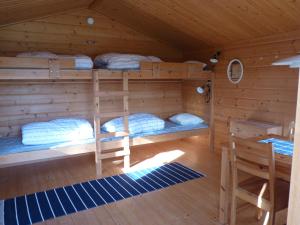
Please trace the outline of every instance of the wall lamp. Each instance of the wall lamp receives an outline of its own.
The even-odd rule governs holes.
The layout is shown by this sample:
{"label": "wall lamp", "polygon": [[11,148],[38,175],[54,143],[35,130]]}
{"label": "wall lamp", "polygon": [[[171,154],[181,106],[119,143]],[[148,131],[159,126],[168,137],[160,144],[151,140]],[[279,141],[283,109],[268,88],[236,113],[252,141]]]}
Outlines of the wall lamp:
{"label": "wall lamp", "polygon": [[209,103],[210,102],[211,94],[211,82],[210,80],[208,81],[202,86],[197,87],[196,89],[197,93],[203,95],[206,103]]}

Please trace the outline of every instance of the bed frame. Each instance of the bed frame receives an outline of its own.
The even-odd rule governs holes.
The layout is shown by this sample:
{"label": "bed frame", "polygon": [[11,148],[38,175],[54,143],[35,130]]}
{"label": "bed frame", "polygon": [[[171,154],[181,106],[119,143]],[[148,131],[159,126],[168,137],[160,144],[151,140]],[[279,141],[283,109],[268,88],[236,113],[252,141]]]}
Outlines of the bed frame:
{"label": "bed frame", "polygon": [[[118,70],[108,70],[104,69],[88,70],[75,69],[75,59],[58,59],[54,58],[50,59],[42,58],[32,58],[10,57],[0,57],[0,80],[51,80],[56,79],[79,80],[91,80],[93,77],[93,72],[102,74],[100,79],[110,80],[113,79],[122,79],[124,71]],[[154,62],[140,62],[140,70],[130,70],[126,71],[130,79],[135,79],[139,80],[144,79],[207,79],[205,80],[211,79],[211,71],[203,71],[202,66],[197,64],[187,63]]]}
{"label": "bed frame", "polygon": [[[54,148],[50,150],[49,149],[18,153],[11,154],[0,156],[0,168],[29,164],[37,162],[41,162],[46,161],[66,158],[91,153],[95,153],[96,149],[96,143],[90,143],[88,144],[83,144],[65,147],[60,147]],[[166,134],[132,138],[129,140],[130,146],[135,146],[155,143],[168,141],[195,136],[209,134],[209,128],[201,128],[192,130]],[[115,152],[111,152],[112,149],[118,149],[123,147],[123,141],[121,140],[116,141],[102,142],[102,151],[107,154],[111,154],[110,158],[115,157],[122,156],[119,151]]]}
{"label": "bed frame", "polygon": [[[95,152],[95,157],[97,172],[100,176],[102,172],[102,159],[124,156],[124,167],[130,166],[130,146],[167,141],[205,134],[209,134],[211,146],[213,146],[213,121],[211,115],[210,124],[210,128],[204,128],[187,131],[129,139],[128,134],[128,117],[130,109],[128,107],[129,90],[128,89],[128,80],[183,80],[192,79],[213,81],[214,73],[207,71],[203,71],[202,66],[197,64],[181,63],[157,62],[140,62],[140,70],[130,70],[126,71],[116,70],[97,69],[89,70],[81,70],[75,69],[75,64],[74,59],[52,59],[30,58],[6,57],[0,57],[0,81],[19,80],[67,80],[91,80],[94,88],[94,130],[100,130],[101,120],[106,117],[113,117],[124,116],[124,122],[125,132],[103,134],[95,132],[96,142],[91,144],[87,144],[65,147],[60,147],[55,149],[18,153],[2,156],[0,156],[0,168],[62,158],[88,153]],[[120,97],[123,99],[124,107],[122,112],[117,112],[101,113],[100,97]],[[123,89],[119,91],[107,92],[99,90],[99,85],[102,80],[123,80]],[[124,136],[123,140],[104,142],[100,142],[100,139],[106,137],[117,137]],[[211,112],[213,112],[213,99],[211,102]],[[122,150],[113,150],[122,148]]]}
{"label": "bed frame", "polygon": [[33,58],[11,57],[0,57],[0,80],[42,80],[65,79],[70,79],[74,80],[81,79],[92,79],[92,70],[79,70],[75,68],[75,60],[70,58],[66,59],[49,58]]}

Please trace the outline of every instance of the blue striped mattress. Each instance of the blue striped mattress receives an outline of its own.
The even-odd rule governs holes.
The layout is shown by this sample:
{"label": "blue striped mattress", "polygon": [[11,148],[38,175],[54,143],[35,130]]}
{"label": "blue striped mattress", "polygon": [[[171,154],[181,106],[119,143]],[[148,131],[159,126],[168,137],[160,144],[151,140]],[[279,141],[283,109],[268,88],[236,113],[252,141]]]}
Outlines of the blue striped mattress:
{"label": "blue striped mattress", "polygon": [[[22,145],[22,137],[5,137],[0,139],[0,156],[5,155],[24,152],[44,150],[49,150],[57,148],[77,145],[84,144],[93,143],[96,141],[93,139],[88,139],[80,141],[74,142],[69,142],[49,144],[37,145]],[[166,121],[165,128],[161,130],[142,133],[134,134],[129,137],[132,138],[150,136],[166,134],[192,130],[197,129],[208,128],[208,125],[204,123],[202,124],[190,126],[184,126],[180,125],[170,122]],[[101,140],[102,142],[113,141],[122,139],[122,137],[113,137],[111,138],[106,138]]]}

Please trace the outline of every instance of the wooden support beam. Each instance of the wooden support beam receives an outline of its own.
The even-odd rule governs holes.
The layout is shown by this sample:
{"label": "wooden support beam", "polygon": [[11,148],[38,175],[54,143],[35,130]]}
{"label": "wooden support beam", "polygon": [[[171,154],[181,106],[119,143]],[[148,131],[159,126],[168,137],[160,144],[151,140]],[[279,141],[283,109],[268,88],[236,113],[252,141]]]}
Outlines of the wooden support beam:
{"label": "wooden support beam", "polygon": [[[299,78],[298,80],[298,91],[297,100],[296,115],[295,128],[294,143],[294,147],[292,165],[292,170],[290,188],[289,206],[288,209],[288,225],[293,225],[300,224],[300,187],[299,182],[300,184],[300,80]],[[299,69],[299,77],[300,79],[300,67]]]}
{"label": "wooden support beam", "polygon": [[112,132],[108,133],[105,133],[97,134],[97,140],[100,139],[104,138],[119,137],[127,136],[130,134],[127,132]]}
{"label": "wooden support beam", "polygon": [[119,117],[128,116],[128,113],[126,112],[102,112],[100,113],[95,113],[95,117],[98,118],[96,117],[101,118],[110,118]]}
{"label": "wooden support beam", "polygon": [[100,91],[96,93],[95,94],[94,92],[95,96],[100,97],[122,97],[126,95],[127,95],[128,97],[129,93],[128,91]]}

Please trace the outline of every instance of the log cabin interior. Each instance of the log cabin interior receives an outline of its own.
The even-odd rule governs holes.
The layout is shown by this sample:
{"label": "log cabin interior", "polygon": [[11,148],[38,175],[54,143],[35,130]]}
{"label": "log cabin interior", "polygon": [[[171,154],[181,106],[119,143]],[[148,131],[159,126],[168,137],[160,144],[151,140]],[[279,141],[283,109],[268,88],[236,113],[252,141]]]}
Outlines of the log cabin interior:
{"label": "log cabin interior", "polygon": [[300,1],[274,0],[225,1],[185,0],[76,0],[0,0],[0,225],[51,224],[102,224],[109,225],[149,224],[254,225],[300,225],[300,192],[299,186],[300,154],[300,72]]}

